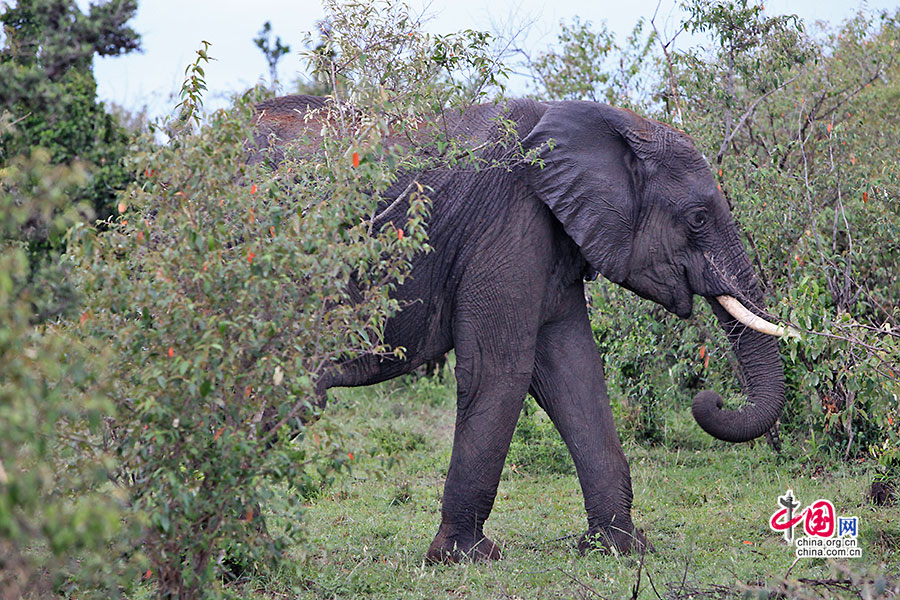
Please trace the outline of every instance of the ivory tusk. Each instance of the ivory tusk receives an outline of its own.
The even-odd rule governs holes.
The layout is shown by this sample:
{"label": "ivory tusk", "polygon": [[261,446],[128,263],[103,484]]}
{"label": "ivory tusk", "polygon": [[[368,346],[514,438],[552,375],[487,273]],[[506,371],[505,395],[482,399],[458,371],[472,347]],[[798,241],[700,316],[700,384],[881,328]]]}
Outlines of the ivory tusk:
{"label": "ivory tusk", "polygon": [[722,295],[715,298],[725,310],[738,321],[749,328],[762,333],[779,337],[785,336],[800,339],[800,332],[792,327],[776,325],[754,314],[750,311],[735,298],[728,295]]}

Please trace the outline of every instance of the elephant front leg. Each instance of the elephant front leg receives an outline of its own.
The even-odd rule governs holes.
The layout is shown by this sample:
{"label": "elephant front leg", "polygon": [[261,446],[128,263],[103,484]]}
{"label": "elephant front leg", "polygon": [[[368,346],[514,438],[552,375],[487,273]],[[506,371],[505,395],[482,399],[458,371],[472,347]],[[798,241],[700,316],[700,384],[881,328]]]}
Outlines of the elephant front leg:
{"label": "elephant front leg", "polygon": [[631,517],[632,495],[630,470],[615,429],[604,378],[602,361],[593,339],[583,298],[583,291],[580,283],[566,294],[559,319],[544,325],[539,332],[531,391],[540,405],[545,409],[560,432],[573,458],[584,497],[588,521],[588,531],[579,542],[579,551],[584,552],[592,547],[614,548],[621,552],[642,551],[647,543],[643,533],[634,527]]}
{"label": "elephant front leg", "polygon": [[[458,408],[452,454],[442,501],[442,517],[439,529],[425,557],[432,562],[458,562],[463,560],[500,559],[500,548],[484,535],[483,527],[492,509],[506,456],[531,376],[532,354],[499,368],[490,357],[468,355],[464,348],[457,347]],[[494,364],[493,368],[485,368],[484,362]],[[521,363],[517,373],[516,363]]]}

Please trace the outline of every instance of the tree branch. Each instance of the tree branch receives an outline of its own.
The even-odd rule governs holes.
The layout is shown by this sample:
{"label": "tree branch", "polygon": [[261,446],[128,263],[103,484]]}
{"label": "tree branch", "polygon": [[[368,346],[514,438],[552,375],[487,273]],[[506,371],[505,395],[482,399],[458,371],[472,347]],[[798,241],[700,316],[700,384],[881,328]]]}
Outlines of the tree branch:
{"label": "tree branch", "polygon": [[774,93],[782,89],[797,79],[803,71],[795,76],[757,98],[747,109],[734,127],[725,138],[722,143],[716,157],[716,163],[720,164],[723,158],[728,145],[747,120],[752,114],[761,102]]}

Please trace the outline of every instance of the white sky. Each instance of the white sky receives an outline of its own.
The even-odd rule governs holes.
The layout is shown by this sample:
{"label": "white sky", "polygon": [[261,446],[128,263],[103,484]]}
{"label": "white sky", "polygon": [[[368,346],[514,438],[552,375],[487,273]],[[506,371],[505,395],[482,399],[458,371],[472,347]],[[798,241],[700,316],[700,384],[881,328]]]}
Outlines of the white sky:
{"label": "white sky", "polygon": [[[99,97],[137,111],[146,104],[153,116],[167,114],[177,101],[171,95],[180,89],[186,66],[193,61],[202,39],[212,43],[209,54],[218,59],[206,68],[208,88],[207,106],[218,106],[229,93],[243,90],[260,80],[268,82],[268,68],[261,52],[252,42],[265,21],[272,21],[273,30],[292,50],[278,62],[279,79],[290,83],[304,70],[298,54],[303,47],[303,33],[314,30],[316,21],[324,15],[319,0],[140,0],[137,17],[130,22],[142,36],[143,53],[95,60]],[[650,18],[660,3],[656,24],[661,30],[669,35],[676,30],[683,16],[677,0],[433,0],[426,5],[424,0],[407,0],[414,11],[434,15],[425,28],[436,33],[447,33],[468,28],[495,31],[519,30],[525,23],[532,22],[522,46],[534,53],[555,42],[560,20],[570,21],[576,16],[596,24],[605,21],[621,43],[640,17]],[[897,0],[765,0],[767,14],[797,13],[809,25],[819,19],[837,24],[861,7],[876,10],[897,8]],[[522,80],[510,83],[511,91],[526,91]],[[682,48],[693,42],[684,34],[675,45]],[[79,0],[79,5],[86,6],[89,0]]]}

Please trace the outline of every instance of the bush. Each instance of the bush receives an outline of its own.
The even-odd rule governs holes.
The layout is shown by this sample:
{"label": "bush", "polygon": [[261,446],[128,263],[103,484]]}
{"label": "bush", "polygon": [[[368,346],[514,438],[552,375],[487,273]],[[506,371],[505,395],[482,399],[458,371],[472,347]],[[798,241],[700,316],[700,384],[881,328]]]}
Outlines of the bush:
{"label": "bush", "polygon": [[[286,544],[302,541],[302,503],[350,459],[323,425],[309,426],[324,398],[316,383],[335,363],[366,353],[401,356],[405,349],[385,347],[382,338],[385,321],[401,307],[390,293],[405,279],[413,254],[428,251],[425,224],[428,207],[426,189],[410,186],[405,221],[374,226],[380,199],[400,170],[422,165],[419,149],[393,143],[421,125],[420,114],[457,105],[474,91],[454,75],[459,68],[482,63],[485,44],[477,34],[434,38],[421,33],[401,9],[365,4],[331,5],[330,56],[337,64],[321,64],[324,55],[314,55],[320,68],[352,86],[351,104],[336,102],[320,110],[316,127],[297,144],[285,146],[269,157],[248,162],[247,140],[252,138],[253,104],[264,92],[251,91],[235,101],[234,106],[200,119],[207,43],[186,75],[178,117],[164,126],[171,142],[159,147],[146,138],[131,160],[140,177],[117,201],[118,218],[105,222],[101,232],[81,225],[71,232],[69,256],[87,303],[79,332],[111,347],[110,396],[118,405],[117,418],[109,424],[120,459],[117,481],[130,489],[131,519],[147,524],[140,543],[152,566],[146,573],[160,596],[186,598],[219,595],[217,583],[248,567],[256,568],[278,561]],[[259,515],[278,484],[296,490],[281,506],[285,531],[267,530]],[[404,95],[402,83],[412,82],[422,94]]]}
{"label": "bush", "polygon": [[[122,460],[120,479],[131,483],[132,503],[151,525],[143,542],[159,587],[183,597],[196,597],[221,570],[222,552],[237,544],[257,563],[278,555],[283,540],[268,538],[257,525],[256,513],[274,483],[304,489],[320,474],[343,467],[343,454],[332,448],[311,448],[304,444],[305,424],[317,402],[315,380],[337,359],[365,352],[391,352],[379,343],[384,321],[398,306],[388,295],[392,281],[401,280],[410,255],[424,243],[423,202],[413,203],[403,239],[390,227],[370,238],[359,216],[371,214],[374,202],[365,189],[379,185],[383,174],[377,164],[357,168],[340,153],[331,154],[333,169],[323,177],[311,161],[297,158],[268,175],[261,166],[246,165],[243,141],[249,138],[249,95],[232,110],[216,112],[196,135],[187,135],[135,157],[144,164],[144,179],[120,199],[121,219],[107,223],[108,232],[100,234],[80,227],[73,235],[72,257],[79,269],[88,317],[83,328],[96,338],[107,340],[115,355],[111,376],[122,415],[113,426]],[[299,499],[291,505],[289,540],[301,539]],[[347,283],[353,276],[363,291],[361,301],[350,303]],[[325,149],[331,153],[340,145],[335,138]]]}
{"label": "bush", "polygon": [[116,462],[105,418],[115,413],[105,393],[104,365],[110,353],[79,338],[76,331],[62,327],[55,319],[61,313],[72,313],[73,305],[66,266],[39,260],[28,250],[27,224],[39,219],[51,236],[58,236],[87,209],[71,204],[69,193],[85,183],[85,170],[78,165],[52,165],[48,153],[37,148],[29,157],[17,157],[0,170],[0,363],[4,375],[0,379],[0,598],[20,598],[55,593],[76,593],[80,597],[111,597],[138,574],[126,568],[122,559],[131,535],[120,520],[128,494],[108,480]]}
{"label": "bush", "polygon": [[698,1],[693,4],[693,28],[709,30],[720,47],[712,60],[701,61],[695,55],[682,62],[679,80],[684,94],[685,125],[715,162],[722,188],[744,230],[752,258],[759,264],[772,312],[807,332],[801,343],[789,342],[785,348],[788,404],[782,421],[787,431],[802,435],[814,434],[826,443],[816,449],[846,459],[861,456],[884,441],[891,428],[886,420],[900,398],[896,366],[900,361],[900,335],[895,331],[899,314],[892,301],[900,292],[895,266],[898,260],[897,235],[900,219],[896,200],[900,192],[900,172],[894,150],[882,140],[897,138],[897,107],[892,100],[900,89],[900,72],[894,48],[900,40],[899,14],[870,17],[860,14],[818,39],[806,33],[797,19],[764,17],[759,7],[743,2],[716,4]]}

